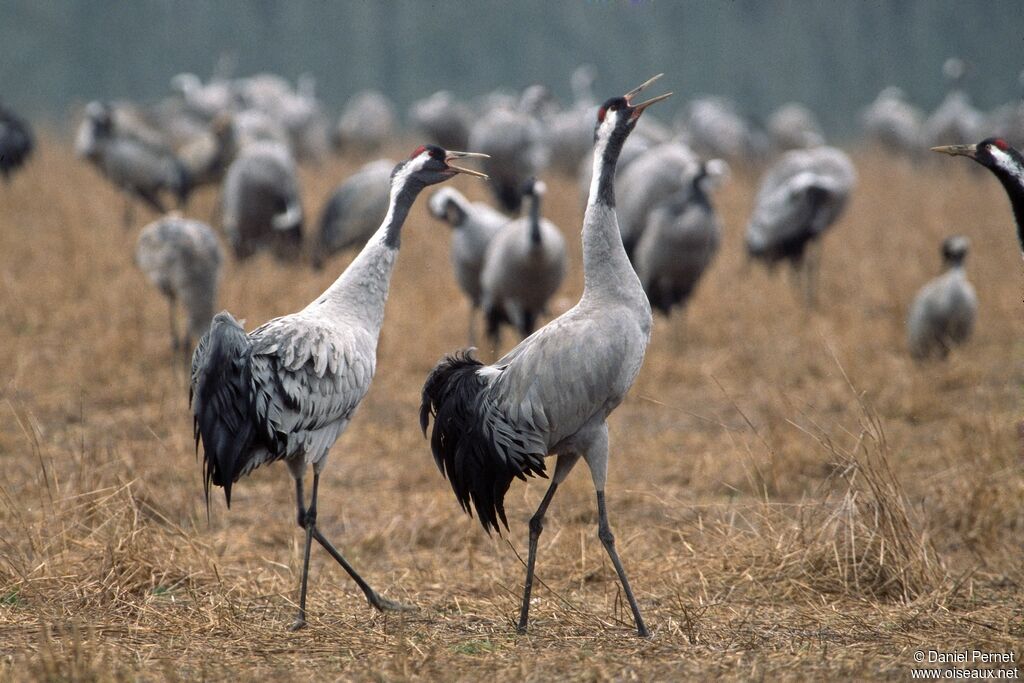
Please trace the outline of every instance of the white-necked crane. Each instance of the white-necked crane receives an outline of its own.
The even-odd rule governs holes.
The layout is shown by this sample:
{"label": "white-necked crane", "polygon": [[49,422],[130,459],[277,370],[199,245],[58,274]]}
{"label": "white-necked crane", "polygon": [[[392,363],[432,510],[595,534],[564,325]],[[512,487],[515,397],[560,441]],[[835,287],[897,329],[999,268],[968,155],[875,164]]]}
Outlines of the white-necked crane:
{"label": "white-necked crane", "polygon": [[24,164],[34,149],[34,137],[30,126],[26,121],[7,108],[0,106],[0,176],[5,181],[9,180],[11,174]]}
{"label": "white-necked crane", "polygon": [[802,282],[806,305],[813,308],[821,237],[838,219],[856,182],[856,171],[848,156],[837,148],[823,146],[807,150],[794,150],[785,154],[763,176],[746,233],[746,243],[749,256],[772,266],[781,261],[788,261]]}
{"label": "white-necked crane", "polygon": [[1017,226],[1017,232],[1022,251],[1024,254],[1024,156],[1001,138],[988,138],[977,144],[953,145],[934,147],[932,151],[958,156],[965,156],[974,160],[989,169],[1001,182],[1010,200]]}
{"label": "white-necked crane", "polygon": [[[219,312],[193,355],[190,393],[196,441],[203,444],[205,490],[208,504],[210,483],[223,487],[229,507],[232,484],[262,464],[284,459],[294,480],[299,524],[306,532],[298,614],[293,629],[306,625],[306,596],[311,544],[314,539],[345,569],[362,590],[371,605],[381,611],[401,607],[376,593],[317,528],[317,498],[319,481],[329,450],[345,429],[370,386],[376,364],[376,353],[391,277],[400,244],[401,228],[415,199],[424,188],[463,173],[484,177],[481,173],[453,165],[452,160],[480,155],[449,151],[430,145],[417,148],[409,159],[397,165],[392,176],[389,209],[376,234],[338,279],[323,293],[301,311],[269,321],[248,334],[229,312]],[[312,465],[314,475],[310,505],[304,504],[303,481],[307,465]]]}
{"label": "white-necked crane", "polygon": [[941,249],[945,272],[929,282],[920,290],[911,307],[907,321],[908,346],[912,357],[918,360],[933,358],[944,359],[952,348],[967,341],[973,330],[978,304],[974,288],[967,279],[964,268],[964,262],[969,250],[969,241],[963,236],[952,236],[944,241]]}
{"label": "white-necked crane", "polygon": [[480,275],[481,304],[484,314],[487,334],[495,350],[500,343],[500,331],[503,324],[514,325],[524,339],[534,331],[538,317],[546,312],[548,303],[564,279],[567,259],[564,238],[558,228],[550,221],[541,217],[541,204],[547,186],[541,181],[532,178],[525,180],[521,193],[529,202],[529,214],[504,225],[493,237],[487,247]]}
{"label": "white-necked crane", "polygon": [[[185,218],[175,212],[144,227],[138,238],[135,255],[137,265],[168,300],[170,312],[170,329],[173,349],[191,352],[193,340],[198,340],[208,331],[214,312],[223,253],[218,238],[212,228],[201,222]],[[188,322],[185,338],[178,339],[175,304],[179,301],[184,305]]]}
{"label": "white-necked crane", "polygon": [[646,637],[648,631],[618,555],[607,514],[605,491],[609,453],[607,417],[621,402],[637,376],[643,362],[652,324],[650,306],[622,245],[615,213],[614,175],[619,151],[645,109],[669,93],[634,105],[633,98],[657,76],[623,96],[609,99],[598,109],[594,141],[594,173],[583,225],[584,292],[578,304],[527,338],[493,365],[485,366],[466,352],[447,356],[433,369],[424,386],[420,417],[424,433],[433,415],[431,446],[437,466],[448,479],[462,508],[469,514],[474,507],[484,530],[508,528],[503,499],[513,478],[545,474],[545,456],[558,456],[552,481],[530,523],[529,556],[518,630],[526,631],[538,542],[546,511],[558,487],[581,457],[588,463],[596,490],[600,539],[613,564],[631,608],[638,634]]}
{"label": "white-necked crane", "polygon": [[428,205],[430,212],[435,218],[448,224],[452,229],[452,238],[450,252],[456,282],[471,303],[468,328],[468,345],[475,346],[475,318],[482,301],[481,273],[487,248],[493,238],[510,219],[484,202],[469,202],[456,188],[442,187],[431,196]]}
{"label": "white-necked crane", "polygon": [[647,224],[633,253],[633,262],[642,285],[653,308],[668,317],[673,307],[685,305],[717,253],[721,239],[720,222],[711,200],[711,192],[728,176],[728,164],[722,160],[713,159],[701,163],[698,171],[684,188],[654,208],[650,213]]}

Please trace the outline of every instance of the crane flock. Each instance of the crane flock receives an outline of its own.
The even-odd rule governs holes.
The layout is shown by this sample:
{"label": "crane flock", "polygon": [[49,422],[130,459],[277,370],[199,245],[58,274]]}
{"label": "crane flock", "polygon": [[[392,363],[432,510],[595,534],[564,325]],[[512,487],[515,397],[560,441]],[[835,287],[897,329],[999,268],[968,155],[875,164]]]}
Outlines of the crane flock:
{"label": "crane flock", "polygon": [[[513,480],[548,476],[546,457],[556,458],[547,490],[529,523],[528,554],[518,630],[527,631],[539,541],[553,496],[580,459],[586,462],[596,491],[598,536],[619,578],[639,636],[650,635],[617,550],[605,496],[611,449],[608,420],[639,374],[651,335],[653,309],[667,316],[690,301],[723,245],[723,226],[712,199],[735,163],[774,161],[763,174],[744,237],[748,256],[772,266],[789,262],[809,308],[816,304],[821,239],[840,222],[858,180],[854,164],[844,152],[829,145],[812,111],[797,103],[783,104],[760,131],[726,98],[695,98],[670,127],[642,113],[669,94],[633,101],[661,75],[598,106],[593,93],[596,71],[584,65],[572,77],[572,104],[561,110],[546,87],[529,87],[520,95],[498,91],[469,104],[442,90],[411,105],[410,126],[429,139],[402,162],[373,158],[342,182],[325,203],[309,256],[318,270],[339,250],[360,250],[331,286],[302,309],[248,330],[226,310],[214,315],[225,252],[213,227],[183,215],[192,191],[203,185],[220,185],[220,226],[237,261],[267,250],[287,261],[303,256],[305,218],[298,178],[298,164],[324,158],[331,138],[342,154],[373,155],[393,141],[399,121],[393,104],[377,90],[354,94],[334,127],[328,125],[308,76],[295,86],[271,74],[206,82],[189,73],[172,79],[172,97],[148,111],[127,103],[93,102],[85,106],[76,140],[77,152],[126,196],[125,225],[132,226],[135,199],[160,215],[139,232],[134,260],[169,303],[171,348],[192,352],[189,394],[197,450],[202,445],[204,491],[221,486],[229,508],[233,486],[261,465],[284,460],[294,481],[297,522],[305,534],[295,629],[305,627],[310,554],[314,540],[342,566],[378,611],[407,609],[377,593],[324,535],[317,521],[320,478],[334,443],[343,435],[370,387],[377,367],[377,347],[404,223],[421,191],[461,174],[486,180],[496,206],[471,200],[451,186],[437,189],[426,204],[431,216],[451,228],[450,266],[469,307],[468,348],[445,355],[427,375],[421,394],[420,423],[439,471],[447,479],[461,508],[491,533],[510,527],[503,500]],[[1009,140],[1020,145],[1024,106],[1012,102],[990,118],[972,107],[963,91],[964,64],[945,64],[951,88],[941,106],[927,118],[896,87],[885,88],[860,116],[866,137],[887,152],[921,164],[923,149],[970,158],[993,172],[1008,194],[1024,254],[1024,158]],[[969,240],[955,235],[942,242],[943,273],[923,286],[906,316],[908,354],[918,361],[941,359],[970,338],[979,301],[965,271]],[[586,203],[582,223],[583,294],[575,305],[537,329],[569,268],[563,230],[542,216],[548,168],[577,174]],[[0,172],[7,181],[31,156],[36,141],[26,121],[0,106]],[[488,366],[473,355],[479,313],[496,355],[503,323],[518,330],[521,341]],[[186,333],[178,335],[177,303],[186,308]],[[465,158],[480,160],[483,172],[456,165]],[[973,145],[970,140],[995,127],[1000,133]],[[308,465],[314,474],[309,499],[304,490]],[[174,198],[179,210],[167,213],[166,196]]]}

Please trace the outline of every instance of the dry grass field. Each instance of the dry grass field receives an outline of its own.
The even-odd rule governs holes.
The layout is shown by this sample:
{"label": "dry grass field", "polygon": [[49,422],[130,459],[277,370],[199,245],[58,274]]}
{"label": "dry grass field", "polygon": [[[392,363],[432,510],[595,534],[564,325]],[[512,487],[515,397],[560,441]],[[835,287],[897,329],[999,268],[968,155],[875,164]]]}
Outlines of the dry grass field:
{"label": "dry grass field", "polygon": [[[747,267],[741,241],[759,170],[739,168],[717,197],[726,232],[723,249],[685,317],[657,321],[644,368],[629,397],[611,418],[610,511],[618,545],[653,636],[640,640],[597,535],[593,488],[585,467],[578,467],[553,503],[541,543],[530,634],[515,634],[529,519],[546,485],[514,483],[507,500],[512,533],[490,538],[459,509],[416,423],[422,379],[442,354],[463,346],[466,310],[449,270],[448,229],[428,219],[422,198],[410,217],[392,287],[373,389],[334,451],[321,490],[320,523],[377,590],[420,609],[409,614],[378,615],[326,553],[314,548],[308,630],[291,634],[301,564],[291,481],[281,464],[262,469],[236,487],[230,512],[216,489],[208,519],[192,439],[184,368],[170,353],[165,302],[131,263],[137,229],[123,230],[121,197],[51,135],[26,170],[0,193],[0,680],[503,680],[909,678],[915,651],[978,649],[1024,655],[1024,474],[1021,445],[1024,374],[1024,278],[1009,205],[998,182],[966,161],[938,158],[918,169],[864,152],[854,155],[861,178],[848,212],[825,241],[819,311],[804,313],[785,275]],[[940,239],[956,231],[973,239],[967,268],[981,299],[977,335],[945,364],[917,365],[905,354],[903,316],[918,287],[938,270]],[[304,306],[346,266],[351,253],[331,260],[323,273],[262,258],[226,266],[220,305],[254,325]],[[557,305],[571,306],[583,286],[578,235],[582,218],[575,179],[550,177],[547,213],[569,238],[572,269]],[[315,218],[330,191],[357,163],[333,160],[301,173],[308,214]],[[191,211],[208,219],[217,194],[200,192]],[[461,177],[458,188],[482,198],[483,184]]]}

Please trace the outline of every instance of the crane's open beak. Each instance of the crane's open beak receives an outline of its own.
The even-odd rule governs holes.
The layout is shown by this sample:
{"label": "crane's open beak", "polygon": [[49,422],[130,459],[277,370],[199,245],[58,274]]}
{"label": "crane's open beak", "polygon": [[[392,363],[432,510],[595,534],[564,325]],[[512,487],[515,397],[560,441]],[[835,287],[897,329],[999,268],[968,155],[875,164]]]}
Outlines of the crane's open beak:
{"label": "crane's open beak", "polygon": [[454,151],[446,151],[445,161],[449,168],[457,173],[462,173],[484,179],[489,179],[485,173],[451,164],[450,161],[454,159],[471,158],[489,158],[489,155],[481,153],[464,152]]}
{"label": "crane's open beak", "polygon": [[977,146],[974,144],[966,144],[964,145],[958,145],[940,146],[931,148],[931,151],[942,153],[954,156],[965,156],[976,160]]}
{"label": "crane's open beak", "polygon": [[632,90],[625,94],[624,98],[633,110],[631,118],[635,120],[641,115],[646,108],[655,103],[661,101],[670,97],[673,93],[671,92],[655,97],[638,104],[634,105],[632,101],[634,97],[652,83],[661,78],[664,74],[658,74]]}

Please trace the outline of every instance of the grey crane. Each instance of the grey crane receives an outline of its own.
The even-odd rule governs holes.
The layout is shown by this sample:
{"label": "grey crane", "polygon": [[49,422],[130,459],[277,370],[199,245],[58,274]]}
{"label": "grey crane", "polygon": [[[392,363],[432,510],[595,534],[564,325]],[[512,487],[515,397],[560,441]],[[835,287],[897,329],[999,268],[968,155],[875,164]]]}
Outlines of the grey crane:
{"label": "grey crane", "polygon": [[487,248],[493,238],[510,219],[484,202],[469,202],[457,189],[443,186],[431,196],[428,205],[431,214],[453,228],[450,254],[456,282],[470,302],[468,332],[469,346],[475,346],[475,319],[482,300],[481,273]]}
{"label": "grey crane", "polygon": [[391,136],[395,125],[395,117],[394,108],[389,99],[377,90],[368,90],[354,94],[345,105],[336,127],[334,135],[334,142],[337,148],[343,151],[351,150],[361,153],[373,152],[381,147]]}
{"label": "grey crane", "polygon": [[1024,155],[1001,138],[987,138],[978,144],[950,145],[932,148],[932,151],[948,154],[954,156],[965,156],[988,168],[1000,181],[1010,200],[1017,227],[1018,240],[1024,255]]}
{"label": "grey crane", "polygon": [[571,84],[574,95],[574,101],[571,106],[549,117],[546,121],[548,142],[551,152],[551,164],[567,175],[576,173],[582,161],[592,149],[592,120],[598,104],[595,100],[592,91],[592,87],[596,74],[595,68],[588,64],[583,64],[574,71],[571,78]]}
{"label": "grey crane", "polygon": [[236,257],[244,260],[261,250],[269,248],[281,259],[295,259],[301,252],[303,216],[295,163],[287,148],[277,143],[251,143],[241,149],[235,159],[228,168],[222,188],[221,205],[223,227]]}
{"label": "grey crane", "polygon": [[446,356],[430,373],[423,390],[420,419],[425,433],[433,416],[431,447],[437,466],[448,479],[461,506],[469,514],[473,508],[486,531],[508,527],[503,501],[512,479],[545,474],[545,456],[557,456],[553,479],[530,523],[527,570],[518,630],[526,631],[538,542],[547,509],[558,487],[582,456],[589,466],[597,494],[598,535],[613,564],[631,608],[639,636],[649,635],[618,554],[607,514],[605,491],[609,453],[607,418],[623,399],[641,369],[652,325],[651,310],[638,279],[626,255],[616,221],[614,181],[616,161],[624,143],[643,111],[669,93],[635,105],[632,98],[657,77],[624,95],[607,100],[597,111],[593,180],[583,226],[584,293],[576,305],[526,339],[493,365],[484,366],[467,352]]}
{"label": "grey crane", "polygon": [[[537,119],[520,109],[498,106],[484,114],[470,129],[469,146],[474,149],[479,149],[490,156],[483,167],[490,178],[488,182],[495,199],[502,209],[510,213],[518,213],[523,199],[522,189],[527,179],[536,176],[548,163],[548,150],[545,142],[543,128]],[[526,102],[521,102],[520,107],[526,106]]]}
{"label": "grey crane", "polygon": [[[212,228],[201,222],[185,218],[175,212],[149,224],[140,232],[135,253],[136,263],[146,276],[168,300],[172,349],[188,352],[192,351],[192,341],[200,339],[207,331],[214,313],[223,254],[218,238]],[[184,338],[178,339],[176,305],[179,301],[184,306],[188,322]]]}
{"label": "grey crane", "polygon": [[27,122],[12,111],[0,105],[0,175],[5,181],[9,181],[11,174],[24,164],[32,153],[35,145],[34,138],[31,128]]}
{"label": "grey crane", "polygon": [[501,324],[512,324],[525,337],[533,332],[539,316],[546,312],[548,302],[563,281],[566,269],[566,255],[564,237],[554,224],[540,216],[542,199],[546,192],[546,184],[533,178],[526,180],[521,194],[529,199],[530,206],[528,215],[507,223],[493,237],[487,247],[480,275],[480,296],[485,318],[487,334],[494,348],[499,348]]}
{"label": "grey crane", "polygon": [[813,149],[789,151],[764,174],[755,201],[755,206],[746,230],[746,245],[750,257],[761,260],[770,266],[782,261],[788,261],[802,284],[806,305],[814,307],[820,242],[821,236],[840,218],[856,180],[856,170],[847,155],[836,148],[824,146]]}
{"label": "grey crane", "polygon": [[956,143],[965,143],[979,138],[984,125],[984,115],[972,105],[970,98],[961,87],[967,72],[967,66],[960,58],[948,58],[943,66],[943,73],[947,80],[949,87],[946,97],[924,123],[924,135],[928,144],[934,145],[944,141]]}
{"label": "grey crane", "polygon": [[114,125],[113,111],[108,104],[93,101],[86,107],[85,116],[81,124],[76,145],[79,154],[90,162],[112,183],[124,192],[126,197],[125,226],[129,226],[133,220],[132,198],[140,199],[159,214],[167,213],[161,198],[161,192],[172,192],[180,206],[185,204],[191,190],[191,182],[186,169],[179,159],[170,151],[147,144],[136,138],[118,133]]}
{"label": "grey crane", "polygon": [[945,272],[927,283],[920,291],[911,306],[907,321],[908,346],[912,357],[918,360],[933,358],[945,358],[952,348],[967,341],[973,331],[977,310],[977,299],[974,288],[967,279],[964,268],[964,262],[969,250],[969,241],[963,236],[952,236],[944,241],[941,249]]}
{"label": "grey crane", "polygon": [[395,162],[389,159],[380,159],[364,165],[340,184],[334,191],[321,213],[320,218],[318,242],[312,255],[313,268],[320,269],[327,258],[343,250],[361,247],[374,232],[387,211],[389,200],[389,181]]}
{"label": "grey crane", "polygon": [[800,103],[792,102],[783,105],[770,116],[767,126],[768,133],[775,148],[782,151],[814,147],[824,144],[824,135],[820,124],[812,111]]}
{"label": "grey crane", "polygon": [[[311,544],[314,539],[350,574],[372,606],[382,611],[402,608],[374,591],[317,527],[317,500],[319,481],[329,450],[348,425],[370,385],[376,365],[376,349],[403,224],[416,197],[426,187],[451,178],[457,173],[482,174],[450,164],[451,160],[479,155],[448,151],[432,145],[418,147],[408,160],[396,166],[392,177],[389,209],[377,232],[351,264],[329,288],[301,311],[271,320],[248,334],[229,312],[219,312],[193,355],[190,393],[196,440],[203,445],[205,491],[208,503],[210,483],[224,488],[226,502],[230,506],[232,485],[262,464],[284,459],[295,482],[298,525],[306,531],[298,612],[293,630],[306,626],[306,597]],[[305,505],[303,482],[307,464],[314,468],[310,506]]]}
{"label": "grey crane", "polygon": [[674,141],[659,145],[642,154],[620,172],[619,185],[621,198],[618,208],[619,225],[622,232],[622,240],[628,255],[632,256],[634,249],[647,225],[650,212],[656,205],[685,188],[696,174],[699,166],[699,159],[684,143]]}
{"label": "grey crane", "polygon": [[411,125],[436,143],[446,148],[462,148],[468,144],[469,130],[474,115],[468,105],[455,99],[451,92],[443,90],[434,93],[428,97],[417,101],[411,105],[408,116]]}
{"label": "grey crane", "polygon": [[867,137],[887,152],[912,158],[917,157],[920,153],[923,142],[923,116],[919,109],[908,103],[902,90],[894,85],[882,90],[873,102],[861,114],[862,125]]}
{"label": "grey crane", "polygon": [[728,165],[722,160],[714,159],[702,163],[686,187],[654,208],[650,214],[647,225],[634,251],[633,260],[638,276],[652,307],[667,316],[673,307],[685,305],[717,253],[721,239],[720,223],[709,194],[728,175]]}

